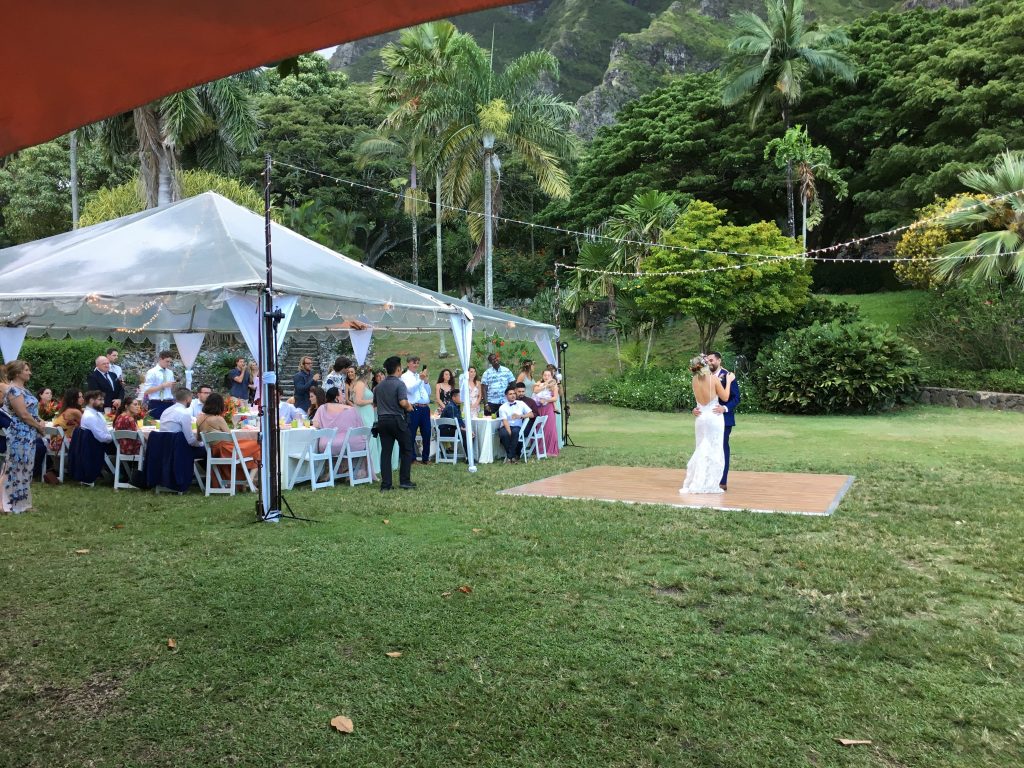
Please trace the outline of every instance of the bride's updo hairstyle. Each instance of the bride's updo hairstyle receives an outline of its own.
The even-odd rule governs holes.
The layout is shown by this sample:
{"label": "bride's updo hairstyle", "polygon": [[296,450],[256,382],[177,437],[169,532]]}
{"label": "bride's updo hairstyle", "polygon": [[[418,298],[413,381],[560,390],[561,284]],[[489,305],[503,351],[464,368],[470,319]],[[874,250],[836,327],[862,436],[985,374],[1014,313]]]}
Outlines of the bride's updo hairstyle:
{"label": "bride's updo hairstyle", "polygon": [[689,369],[693,374],[700,375],[706,375],[710,372],[706,360],[703,356],[694,356],[689,362]]}

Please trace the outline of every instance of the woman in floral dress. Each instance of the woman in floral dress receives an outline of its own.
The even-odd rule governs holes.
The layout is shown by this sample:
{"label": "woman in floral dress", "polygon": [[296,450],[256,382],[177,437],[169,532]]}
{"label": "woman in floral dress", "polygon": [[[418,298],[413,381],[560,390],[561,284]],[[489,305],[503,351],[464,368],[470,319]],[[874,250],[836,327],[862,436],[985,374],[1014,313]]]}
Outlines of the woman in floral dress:
{"label": "woman in floral dress", "polygon": [[7,449],[7,459],[0,476],[0,511],[5,514],[10,513],[17,514],[31,510],[31,484],[36,448],[36,437],[44,434],[45,426],[38,416],[38,400],[27,388],[27,383],[32,373],[27,361],[16,360],[7,365],[8,388],[3,401],[4,406],[11,416],[11,424],[7,429],[8,444]]}

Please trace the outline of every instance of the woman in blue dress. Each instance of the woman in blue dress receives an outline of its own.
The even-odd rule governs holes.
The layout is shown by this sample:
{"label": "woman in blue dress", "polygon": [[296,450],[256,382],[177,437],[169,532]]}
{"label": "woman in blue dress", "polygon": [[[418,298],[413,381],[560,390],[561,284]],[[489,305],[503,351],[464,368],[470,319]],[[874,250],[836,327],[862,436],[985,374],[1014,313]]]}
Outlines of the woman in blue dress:
{"label": "woman in blue dress", "polygon": [[0,476],[0,512],[17,514],[31,510],[31,482],[35,458],[37,437],[45,434],[45,424],[39,419],[37,398],[27,389],[27,383],[31,375],[31,369],[26,361],[16,360],[7,365],[7,375],[9,386],[3,400],[4,409],[11,415],[11,423],[7,430],[7,458]]}

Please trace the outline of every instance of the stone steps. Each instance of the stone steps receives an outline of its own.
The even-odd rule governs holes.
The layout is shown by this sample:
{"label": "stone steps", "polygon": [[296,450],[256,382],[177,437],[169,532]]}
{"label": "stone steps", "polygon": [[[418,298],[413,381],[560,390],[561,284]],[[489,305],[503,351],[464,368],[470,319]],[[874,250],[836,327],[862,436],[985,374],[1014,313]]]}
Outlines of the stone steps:
{"label": "stone steps", "polygon": [[312,338],[306,338],[290,337],[282,349],[278,362],[278,374],[279,392],[282,399],[290,397],[294,394],[293,378],[299,369],[299,364],[302,358],[308,356],[314,360],[314,372],[318,370],[318,358],[319,350],[317,341]]}

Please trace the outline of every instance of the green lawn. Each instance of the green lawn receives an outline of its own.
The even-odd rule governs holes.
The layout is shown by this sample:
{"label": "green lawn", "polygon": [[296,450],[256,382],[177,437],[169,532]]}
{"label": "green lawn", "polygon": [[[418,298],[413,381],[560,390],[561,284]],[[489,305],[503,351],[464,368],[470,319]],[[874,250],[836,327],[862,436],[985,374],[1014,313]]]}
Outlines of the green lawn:
{"label": "green lawn", "polygon": [[862,317],[865,321],[888,326],[895,331],[906,328],[921,305],[927,293],[919,289],[893,292],[882,292],[867,294],[834,296],[833,299],[854,304],[860,308]]}
{"label": "green lawn", "polygon": [[[922,408],[882,417],[742,416],[733,439],[736,469],[847,472],[859,478],[833,518],[812,518],[503,497],[494,491],[564,470],[598,464],[681,466],[691,447],[690,418],[578,405],[570,428],[578,444],[557,460],[516,466],[485,465],[475,477],[451,466],[415,469],[418,491],[383,495],[368,487],[290,493],[295,509],[322,522],[251,525],[252,497],[210,499],[71,487],[37,489],[37,512],[0,519],[4,584],[0,605],[0,765],[9,766],[656,766],[1018,766],[1024,763],[1024,538],[1021,415]],[[327,726],[338,713],[353,718],[355,733],[341,736]],[[841,748],[836,737],[872,739],[873,746]]]}

